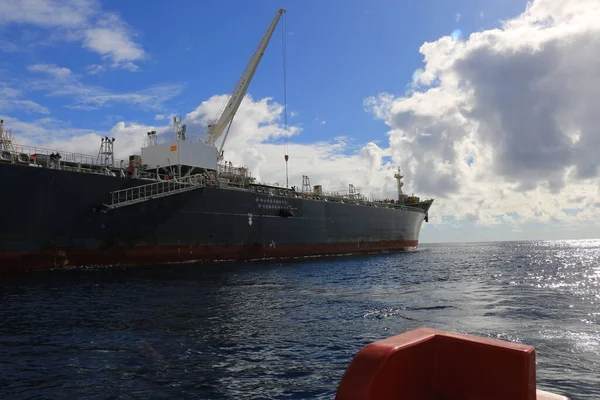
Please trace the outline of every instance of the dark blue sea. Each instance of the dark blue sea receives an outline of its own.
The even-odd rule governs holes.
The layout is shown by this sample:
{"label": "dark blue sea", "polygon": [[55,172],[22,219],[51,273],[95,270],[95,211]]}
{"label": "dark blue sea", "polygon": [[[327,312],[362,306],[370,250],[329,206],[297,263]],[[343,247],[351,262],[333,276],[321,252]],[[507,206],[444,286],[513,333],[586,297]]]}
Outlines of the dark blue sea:
{"label": "dark blue sea", "polygon": [[474,334],[532,345],[536,347],[538,388],[569,396],[572,400],[600,399],[600,240],[423,245],[413,253],[314,259],[298,261],[204,265],[192,264],[145,268],[86,269],[30,273],[1,279],[0,288],[0,399],[247,399],[332,399],[345,369],[359,348],[373,341],[423,326]]}

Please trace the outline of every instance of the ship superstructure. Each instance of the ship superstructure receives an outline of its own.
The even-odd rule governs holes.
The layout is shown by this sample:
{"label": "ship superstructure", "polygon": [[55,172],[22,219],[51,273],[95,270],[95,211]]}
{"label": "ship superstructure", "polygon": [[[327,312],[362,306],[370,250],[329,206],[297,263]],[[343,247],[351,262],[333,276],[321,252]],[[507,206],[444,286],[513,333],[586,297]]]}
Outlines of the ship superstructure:
{"label": "ship superstructure", "polygon": [[280,9],[271,23],[233,93],[219,114],[207,127],[207,138],[204,142],[190,140],[181,118],[173,117],[173,139],[160,142],[156,131],[146,132],[146,143],[139,154],[130,155],[127,162],[115,160],[115,138],[103,136],[97,156],[92,156],[16,144],[11,132],[0,122],[0,175],[6,187],[12,188],[0,201],[5,208],[12,210],[14,215],[5,218],[0,236],[0,270],[89,264],[148,263],[194,260],[240,260],[406,250],[416,248],[422,222],[427,220],[432,201],[404,195],[401,170],[395,175],[398,183],[398,198],[391,200],[368,199],[350,185],[347,193],[326,192],[320,185],[311,186],[309,178],[304,176],[302,188],[290,187],[283,187],[256,182],[248,169],[224,161],[224,147],[232,122],[276,27],[285,10]]}

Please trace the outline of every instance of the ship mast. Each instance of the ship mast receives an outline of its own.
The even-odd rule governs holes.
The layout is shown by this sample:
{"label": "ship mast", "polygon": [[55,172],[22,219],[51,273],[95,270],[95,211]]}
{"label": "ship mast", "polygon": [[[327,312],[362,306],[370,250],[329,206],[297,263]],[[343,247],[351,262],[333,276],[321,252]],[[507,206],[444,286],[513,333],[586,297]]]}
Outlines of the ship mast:
{"label": "ship mast", "polygon": [[185,141],[186,139],[186,134],[187,128],[186,124],[181,125],[182,119],[181,115],[178,120],[175,115],[174,117],[173,115],[173,123],[174,129],[176,136],[176,140],[181,141]]}
{"label": "ship mast", "polygon": [[216,141],[223,133],[227,128],[217,156],[219,160],[223,158],[223,148],[234,117],[243,99],[247,89],[266,49],[269,42],[279,20],[282,14],[287,11],[284,9],[280,9],[269,27],[241,78],[237,86],[225,107],[220,114],[215,123],[208,125],[208,133],[207,144],[210,146],[216,146]]}
{"label": "ship mast", "polygon": [[404,177],[404,176],[401,172],[401,170],[399,166],[398,168],[398,172],[393,176],[395,177],[397,181],[398,201],[402,202],[407,196],[403,193],[402,188],[404,186],[404,182],[401,181]]}
{"label": "ship mast", "polygon": [[96,162],[100,165],[104,167],[114,167],[114,144],[115,138],[103,137],[101,140],[101,146],[97,158]]}
{"label": "ship mast", "polygon": [[5,128],[4,130],[4,120],[0,120],[0,151],[5,151],[14,152],[12,137],[12,133],[11,129],[6,130]]}

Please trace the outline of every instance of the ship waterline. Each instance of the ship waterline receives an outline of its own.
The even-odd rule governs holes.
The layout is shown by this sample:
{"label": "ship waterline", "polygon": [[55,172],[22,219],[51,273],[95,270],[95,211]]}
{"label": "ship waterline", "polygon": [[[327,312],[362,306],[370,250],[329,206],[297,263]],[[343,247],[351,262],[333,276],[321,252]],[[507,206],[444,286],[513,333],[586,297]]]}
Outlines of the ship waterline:
{"label": "ship waterline", "polygon": [[393,241],[338,243],[283,245],[269,245],[265,246],[260,244],[236,246],[232,245],[216,246],[158,246],[140,247],[131,249],[115,248],[92,250],[70,249],[58,248],[31,252],[11,253],[0,253],[0,265],[5,265],[0,274],[29,270],[29,271],[70,267],[143,265],[147,266],[191,262],[203,263],[212,262],[283,260],[302,258],[370,254],[380,254],[390,252],[399,252],[416,250],[419,242],[415,240]]}

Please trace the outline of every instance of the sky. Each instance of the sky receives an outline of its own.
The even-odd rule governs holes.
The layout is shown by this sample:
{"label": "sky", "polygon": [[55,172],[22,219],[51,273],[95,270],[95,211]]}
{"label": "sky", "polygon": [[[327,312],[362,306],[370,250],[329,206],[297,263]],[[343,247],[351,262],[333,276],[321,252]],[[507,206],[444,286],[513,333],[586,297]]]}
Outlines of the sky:
{"label": "sky", "polygon": [[232,125],[225,147],[225,160],[249,167],[253,175],[263,182],[285,184],[284,154],[289,154],[289,185],[301,186],[303,174],[327,190],[344,192],[351,183],[367,196],[391,199],[396,196],[394,173],[400,166],[405,176],[405,192],[435,200],[420,235],[420,242],[579,239],[600,237],[600,114],[596,109],[600,99],[600,24],[600,0],[473,0],[408,2],[376,0],[280,1],[187,0],[136,2],[85,0],[0,0],[0,114],[18,143],[96,155],[103,136],[115,137],[116,156],[122,159],[140,153],[148,130],[156,130],[163,141],[173,139],[172,116],[182,116],[191,140],[205,140],[205,125],[218,115],[279,8],[286,8]]}

